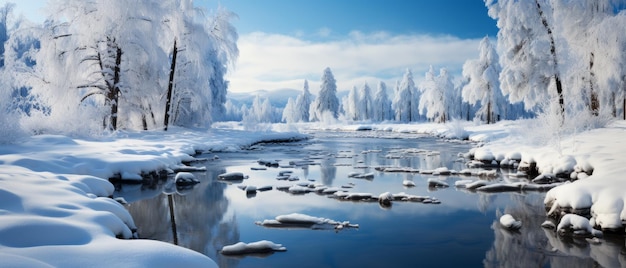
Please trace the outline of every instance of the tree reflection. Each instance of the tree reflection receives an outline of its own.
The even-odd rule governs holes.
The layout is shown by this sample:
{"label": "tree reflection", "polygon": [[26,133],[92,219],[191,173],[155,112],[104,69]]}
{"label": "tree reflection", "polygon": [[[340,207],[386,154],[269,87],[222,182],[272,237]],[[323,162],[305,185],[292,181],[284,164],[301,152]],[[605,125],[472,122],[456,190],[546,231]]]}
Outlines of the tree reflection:
{"label": "tree reflection", "polygon": [[603,239],[600,244],[591,244],[583,238],[564,237],[560,236],[553,230],[541,228],[541,224],[546,220],[542,195],[536,194],[528,195],[510,194],[513,204],[506,208],[504,212],[512,215],[522,222],[522,228],[518,231],[512,232],[500,226],[498,218],[492,225],[495,236],[494,244],[487,253],[483,262],[485,267],[542,267],[546,266],[557,267],[625,267],[626,261],[623,237]]}
{"label": "tree reflection", "polygon": [[[204,173],[196,173],[196,178],[202,182],[185,195],[173,194],[173,200],[179,245],[207,255],[215,261],[221,267],[230,267],[238,265],[239,259],[225,257],[218,253],[222,246],[239,242],[239,230],[234,216],[230,218],[224,218],[229,206],[229,201],[224,195],[224,189],[228,186],[215,180],[218,175],[226,172],[225,168],[207,166],[208,170]],[[168,204],[166,195],[161,195],[154,198],[135,202],[129,206],[129,210],[139,228],[139,237],[163,241],[174,242],[172,231]]]}

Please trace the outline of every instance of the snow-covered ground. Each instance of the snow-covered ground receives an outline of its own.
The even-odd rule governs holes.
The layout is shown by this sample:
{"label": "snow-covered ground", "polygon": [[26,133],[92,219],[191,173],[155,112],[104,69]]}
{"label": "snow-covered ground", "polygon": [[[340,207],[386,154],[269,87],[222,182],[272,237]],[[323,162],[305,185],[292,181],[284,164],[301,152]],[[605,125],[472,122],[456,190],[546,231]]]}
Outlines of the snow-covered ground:
{"label": "snow-covered ground", "polygon": [[124,207],[109,197],[113,195],[114,187],[107,179],[118,174],[127,179],[141,179],[141,174],[153,171],[176,168],[183,161],[191,160],[196,151],[228,151],[239,150],[260,141],[298,139],[304,138],[303,134],[291,133],[250,132],[218,129],[193,131],[175,128],[167,132],[119,133],[106,137],[86,139],[78,139],[54,135],[44,135],[28,137],[14,145],[0,145],[0,255],[2,266],[11,267],[179,267],[218,267],[211,259],[199,253],[163,242],[137,239],[117,239],[133,237],[135,226],[132,218]]}
{"label": "snow-covered ground", "polygon": [[497,160],[521,158],[520,164],[535,162],[540,173],[551,174],[571,172],[579,180],[556,187],[547,193],[545,201],[556,212],[572,209],[579,211],[590,211],[593,217],[589,224],[608,228],[620,228],[626,217],[624,208],[626,180],[623,176],[626,172],[626,144],[623,137],[626,133],[626,121],[616,121],[606,127],[563,136],[555,135],[550,142],[535,143],[537,120],[503,121],[492,125],[480,125],[469,122],[454,122],[446,124],[338,124],[333,125],[303,124],[290,125],[278,124],[265,126],[264,129],[283,132],[245,131],[237,124],[217,123],[211,130],[193,130],[174,128],[167,132],[158,131],[142,132],[118,132],[109,136],[83,139],[52,135],[32,136],[10,145],[0,145],[0,254],[3,264],[35,266],[165,266],[216,266],[214,262],[204,255],[162,242],[120,238],[133,238],[134,221],[122,206],[110,198],[114,189],[107,179],[118,175],[125,179],[140,179],[142,173],[179,167],[181,162],[193,160],[192,156],[198,151],[237,151],[260,141],[299,139],[307,136],[294,132],[284,132],[298,130],[303,132],[321,130],[347,131],[368,130],[367,135],[411,135],[416,133],[455,138],[464,138],[477,142],[479,146],[472,152],[475,156]]}

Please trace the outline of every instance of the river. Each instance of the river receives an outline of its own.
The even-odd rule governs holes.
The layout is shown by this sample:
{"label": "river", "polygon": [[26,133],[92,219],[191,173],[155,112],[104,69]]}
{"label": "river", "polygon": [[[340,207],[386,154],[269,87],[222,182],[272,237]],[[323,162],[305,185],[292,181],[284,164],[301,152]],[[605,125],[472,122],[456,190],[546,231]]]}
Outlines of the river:
{"label": "river", "polygon": [[[388,166],[430,170],[443,167],[453,170],[464,170],[466,160],[458,156],[473,147],[472,143],[444,141],[430,136],[381,132],[315,132],[312,139],[293,143],[260,144],[241,152],[215,152],[201,156],[210,160],[193,164],[206,167],[207,171],[194,173],[200,183],[190,189],[180,189],[169,197],[162,193],[164,183],[138,186],[122,186],[116,194],[132,202],[127,207],[135,220],[140,238],[154,239],[178,244],[209,256],[221,267],[536,267],[585,267],[618,265],[624,251],[624,237],[606,237],[602,244],[593,244],[582,238],[565,238],[557,236],[552,230],[542,228],[541,224],[547,220],[543,204],[545,193],[538,192],[518,193],[479,193],[457,188],[453,183],[458,180],[478,179],[470,176],[438,176],[415,173],[391,173],[375,171],[375,167]],[[384,192],[430,197],[435,203],[395,202],[388,208],[376,202],[339,200],[320,193],[292,194],[276,188],[305,182],[339,188],[350,193],[370,193],[375,197]],[[358,228],[331,229],[267,228],[254,223],[290,213],[297,213],[358,224]],[[225,256],[219,253],[222,246],[252,241],[269,240],[287,247],[287,251],[261,255]],[[510,231],[500,227],[498,218],[507,212],[523,222],[520,231]],[[249,178],[235,183],[219,180],[218,175],[228,172],[241,172]],[[248,195],[241,189],[243,185],[273,188]],[[447,188],[428,187],[428,178],[435,178],[450,184]],[[298,177],[298,181],[276,180],[281,171],[291,171],[291,178]],[[264,167],[257,160],[276,161],[280,167]],[[373,173],[373,178],[353,178],[356,173]],[[289,162],[302,163],[308,161],[307,165],[289,167]],[[403,186],[404,181],[413,181],[414,187]],[[172,205],[175,217],[169,216]],[[172,230],[172,219],[176,228]]]}

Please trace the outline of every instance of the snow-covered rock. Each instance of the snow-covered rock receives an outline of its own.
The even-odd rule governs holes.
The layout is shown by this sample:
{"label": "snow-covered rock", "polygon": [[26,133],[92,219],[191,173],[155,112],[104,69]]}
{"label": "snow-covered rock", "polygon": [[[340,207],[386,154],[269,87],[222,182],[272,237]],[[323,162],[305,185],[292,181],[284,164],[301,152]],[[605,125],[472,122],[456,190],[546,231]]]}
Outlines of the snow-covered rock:
{"label": "snow-covered rock", "polygon": [[181,172],[177,173],[174,179],[176,185],[179,186],[187,186],[194,185],[200,182],[200,181],[196,179],[194,174],[187,172]]}
{"label": "snow-covered rock", "polygon": [[406,179],[404,180],[403,180],[402,184],[404,185],[402,186],[409,187],[414,187],[416,186],[414,181]]}
{"label": "snow-covered rock", "polygon": [[512,230],[516,230],[521,228],[522,224],[521,221],[519,221],[515,220],[513,216],[509,214],[504,214],[506,215],[502,215],[499,220],[500,224],[505,228]]}
{"label": "snow-covered rock", "polygon": [[437,179],[432,178],[428,179],[428,186],[431,187],[438,188],[442,188],[449,187],[449,185],[448,183],[438,179]]}
{"label": "snow-covered rock", "polygon": [[221,254],[228,255],[258,254],[259,253],[268,253],[278,251],[286,251],[287,249],[280,244],[275,243],[267,240],[263,240],[255,242],[249,243],[239,242],[235,244],[231,245],[224,246],[220,252]]}
{"label": "snow-covered rock", "polygon": [[561,233],[571,233],[575,235],[585,236],[589,236],[602,237],[602,231],[594,229],[590,223],[590,220],[586,218],[576,214],[565,214],[561,219],[557,227],[557,231]]}
{"label": "snow-covered rock", "polygon": [[231,181],[237,181],[247,179],[247,176],[243,176],[245,175],[241,172],[228,172],[230,173],[225,173],[218,175],[218,179],[222,180]]}

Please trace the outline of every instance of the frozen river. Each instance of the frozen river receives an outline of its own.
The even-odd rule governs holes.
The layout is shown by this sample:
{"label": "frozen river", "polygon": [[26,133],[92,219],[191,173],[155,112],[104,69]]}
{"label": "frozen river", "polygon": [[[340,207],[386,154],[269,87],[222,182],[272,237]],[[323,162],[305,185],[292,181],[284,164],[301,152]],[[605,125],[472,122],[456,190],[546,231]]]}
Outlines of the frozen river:
{"label": "frozen river", "polygon": [[[128,208],[135,220],[140,237],[175,243],[210,256],[222,267],[482,267],[591,267],[612,262],[624,257],[624,241],[622,237],[606,237],[601,245],[590,244],[583,238],[560,238],[551,230],[540,228],[546,218],[543,203],[545,193],[477,193],[455,187],[455,181],[479,178],[459,175],[443,176],[414,173],[388,173],[376,171],[375,167],[404,167],[422,170],[432,170],[443,167],[452,170],[466,169],[465,160],[458,155],[467,152],[473,144],[443,141],[432,137],[396,133],[352,132],[347,133],[315,133],[313,139],[293,143],[261,144],[243,152],[206,154],[209,161],[193,164],[206,166],[207,171],[194,173],[201,182],[193,188],[173,193],[170,203],[162,190],[163,183],[139,186],[124,186],[116,193],[132,202]],[[383,192],[398,193],[431,198],[435,203],[409,202],[393,202],[392,207],[382,207],[378,202],[341,200],[319,193],[293,194],[279,188],[305,183],[335,187],[349,193],[369,193],[376,197]],[[254,223],[290,213],[299,213],[360,225],[356,228],[314,230],[305,228],[267,228]],[[224,245],[269,240],[287,247],[287,251],[264,255],[224,256],[218,252]],[[512,232],[499,227],[498,218],[503,213],[512,214],[524,224],[520,231]],[[229,172],[241,172],[249,177],[242,181],[230,182],[219,180],[218,175]],[[431,188],[426,181],[432,177],[449,184],[449,188]],[[246,193],[241,186],[271,187],[271,190]],[[280,167],[264,167],[257,160],[276,161]],[[276,179],[287,170],[293,181]],[[366,178],[353,178],[356,173],[374,175]],[[169,211],[172,204],[174,212],[175,231]],[[414,187],[404,186],[413,181]]]}

